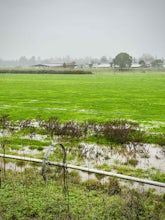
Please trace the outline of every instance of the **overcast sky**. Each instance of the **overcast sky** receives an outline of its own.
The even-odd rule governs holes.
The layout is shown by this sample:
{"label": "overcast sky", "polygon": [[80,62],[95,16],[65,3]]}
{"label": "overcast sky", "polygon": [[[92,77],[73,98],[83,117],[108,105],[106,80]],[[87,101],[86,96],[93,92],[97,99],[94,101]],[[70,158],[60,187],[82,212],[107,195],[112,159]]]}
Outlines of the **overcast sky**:
{"label": "overcast sky", "polygon": [[62,57],[68,55],[72,57],[86,57],[84,56],[100,57],[104,55],[109,57],[113,57],[120,52],[128,52],[131,56],[139,58],[144,53],[148,53],[159,58],[165,57],[165,0],[0,0],[0,58],[5,59],[16,59],[23,55],[29,57],[34,56],[43,58],[47,58],[59,56]]}

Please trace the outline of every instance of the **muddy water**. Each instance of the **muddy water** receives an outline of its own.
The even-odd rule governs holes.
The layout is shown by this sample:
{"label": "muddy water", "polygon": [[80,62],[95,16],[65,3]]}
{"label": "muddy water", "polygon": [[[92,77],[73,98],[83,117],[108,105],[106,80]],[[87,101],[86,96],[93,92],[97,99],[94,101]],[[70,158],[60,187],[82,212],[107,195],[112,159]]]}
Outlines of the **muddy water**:
{"label": "muddy water", "polygon": [[1,170],[5,169],[6,170],[10,170],[20,172],[24,172],[26,168],[30,168],[31,167],[30,164],[24,164],[21,166],[20,166],[13,162],[9,162],[5,163],[2,161],[0,163],[0,168]]}
{"label": "muddy water", "polygon": [[40,141],[45,141],[45,139],[49,136],[45,135],[37,134],[33,134],[31,135],[27,135],[20,137],[23,139],[28,139]]}
{"label": "muddy water", "polygon": [[[150,169],[152,168],[160,170],[161,172],[165,172],[165,153],[162,148],[156,145],[152,144],[132,144],[134,145],[129,144],[124,146],[124,151],[118,152],[114,149],[109,146],[101,146],[94,144],[80,143],[81,148],[81,152],[84,157],[81,165],[90,168],[95,168],[96,165],[101,165],[105,163],[111,165],[117,164],[118,165],[122,165],[132,158],[138,161],[137,165],[134,167],[127,165],[133,168]],[[121,181],[121,184],[129,186],[131,188],[136,188],[140,190],[151,188],[155,189],[159,193],[165,193],[165,189],[161,189],[160,187],[154,187],[146,185],[142,185],[137,183],[130,183]],[[20,172],[25,170],[25,168],[31,167],[29,163],[21,167],[14,163],[10,162],[5,165],[5,169],[11,169],[16,171],[20,171]],[[17,151],[19,155],[33,155],[33,157],[40,152],[36,149],[32,150],[25,146],[22,150]],[[85,181],[89,179],[97,179],[94,174],[89,174],[84,172],[80,172],[81,180]],[[46,136],[39,135],[35,135],[34,138],[36,140],[45,140]],[[100,181],[106,182],[109,178],[105,177]],[[0,167],[3,168],[2,160],[0,160]],[[45,152],[47,148],[45,148],[44,151]],[[23,138],[28,138],[27,136]],[[75,162],[76,165],[76,161]]]}
{"label": "muddy water", "polygon": [[[115,150],[114,150],[107,146],[101,146],[94,144],[81,143],[81,154],[85,157],[83,158],[82,159],[82,165],[89,168],[95,168],[96,165],[100,165],[104,164],[111,165],[117,164],[115,165],[121,165],[126,164],[128,160],[133,159],[137,160],[137,165],[133,167],[129,164],[127,165],[133,168],[150,169],[157,169],[161,171],[161,172],[165,172],[165,153],[162,148],[157,146],[153,144],[144,144],[136,145],[136,150],[133,150],[133,146],[129,145],[125,146],[125,150],[120,153]],[[34,158],[36,154],[42,153],[36,149],[31,149],[27,146],[22,149],[17,151],[19,155],[33,155]],[[40,140],[46,138],[46,135],[44,138],[40,135],[37,135],[33,138],[36,140]],[[46,146],[43,151],[46,152],[47,148]],[[72,162],[76,164],[76,159]]]}
{"label": "muddy water", "polygon": [[134,168],[149,169],[153,168],[158,169],[163,172],[165,172],[165,154],[163,150],[163,148],[156,146],[158,145],[150,144],[138,144],[131,146],[131,143],[130,145],[126,145],[124,151],[120,152],[122,153],[117,152],[110,147],[106,146],[100,146],[93,144],[91,144],[81,143],[82,150],[82,154],[84,154],[87,160],[87,164],[90,164],[90,168],[92,168],[93,164],[101,165],[105,163],[109,165],[116,164],[122,165],[122,164],[126,163],[129,159],[133,159],[137,160],[137,164]]}

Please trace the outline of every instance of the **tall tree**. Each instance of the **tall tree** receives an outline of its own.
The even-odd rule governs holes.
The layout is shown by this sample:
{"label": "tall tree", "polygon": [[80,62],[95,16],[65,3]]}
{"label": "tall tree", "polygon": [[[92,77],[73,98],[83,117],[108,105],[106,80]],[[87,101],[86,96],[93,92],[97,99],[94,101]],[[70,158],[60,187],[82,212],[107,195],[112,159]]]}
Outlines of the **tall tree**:
{"label": "tall tree", "polygon": [[123,70],[131,67],[132,62],[132,58],[129,54],[122,52],[123,53],[119,53],[114,59],[113,62],[115,66],[119,66],[119,69],[123,71]]}

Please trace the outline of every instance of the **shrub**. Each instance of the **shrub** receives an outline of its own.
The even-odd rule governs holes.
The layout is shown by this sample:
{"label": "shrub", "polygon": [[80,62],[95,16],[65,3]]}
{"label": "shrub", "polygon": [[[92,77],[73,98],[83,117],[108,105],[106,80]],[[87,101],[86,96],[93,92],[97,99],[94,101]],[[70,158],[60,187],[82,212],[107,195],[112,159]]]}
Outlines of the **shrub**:
{"label": "shrub", "polygon": [[43,125],[46,131],[47,130],[50,134],[52,138],[54,134],[59,135],[60,135],[60,125],[59,121],[57,117],[51,117],[47,120],[49,121],[46,121]]}
{"label": "shrub", "polygon": [[127,143],[131,141],[141,142],[143,139],[144,132],[140,130],[139,126],[137,123],[133,122],[129,122],[125,120],[115,120],[113,121],[107,122],[102,125],[101,128],[101,132],[100,130],[101,135],[105,137],[112,142],[119,143],[117,144],[122,144]]}

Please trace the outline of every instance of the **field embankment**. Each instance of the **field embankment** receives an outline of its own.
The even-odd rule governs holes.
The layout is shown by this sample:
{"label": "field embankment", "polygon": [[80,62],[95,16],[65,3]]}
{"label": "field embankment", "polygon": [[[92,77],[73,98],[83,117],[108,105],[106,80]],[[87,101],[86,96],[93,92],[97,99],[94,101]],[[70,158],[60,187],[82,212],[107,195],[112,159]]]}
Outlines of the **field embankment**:
{"label": "field embankment", "polygon": [[53,68],[0,68],[0,74],[92,74],[92,72],[87,70],[86,71],[78,69],[66,68],[67,69],[63,68],[59,68],[61,69],[57,68],[58,69]]}

